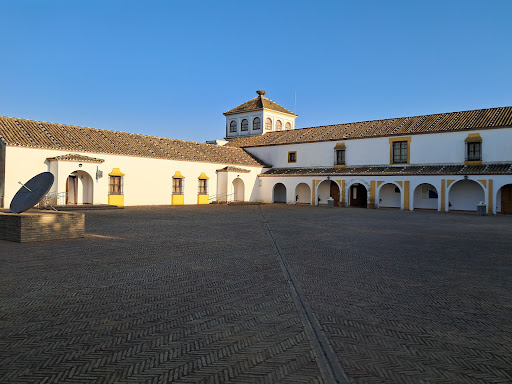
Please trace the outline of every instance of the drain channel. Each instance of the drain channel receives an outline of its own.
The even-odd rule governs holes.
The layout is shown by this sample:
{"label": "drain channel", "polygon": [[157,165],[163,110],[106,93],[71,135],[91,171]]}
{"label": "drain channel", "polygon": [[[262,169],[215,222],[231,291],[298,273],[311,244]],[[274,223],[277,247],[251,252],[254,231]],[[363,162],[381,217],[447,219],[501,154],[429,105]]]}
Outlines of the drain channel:
{"label": "drain channel", "polygon": [[282,272],[290,287],[292,296],[294,300],[307,335],[317,358],[317,363],[321,373],[326,383],[348,384],[349,380],[344,371],[337,357],[329,343],[316,318],[313,314],[304,294],[294,274],[283,255],[279,247],[272,231],[269,223],[260,206],[258,207],[263,218],[263,222],[265,226],[281,268]]}

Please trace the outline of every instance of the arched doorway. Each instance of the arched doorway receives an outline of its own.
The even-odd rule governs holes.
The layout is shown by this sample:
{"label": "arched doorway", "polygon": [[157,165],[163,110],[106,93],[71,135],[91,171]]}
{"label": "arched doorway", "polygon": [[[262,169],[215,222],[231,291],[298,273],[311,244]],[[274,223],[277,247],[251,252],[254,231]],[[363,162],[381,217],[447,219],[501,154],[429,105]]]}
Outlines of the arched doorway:
{"label": "arched doorway", "polygon": [[66,183],[66,204],[93,204],[93,181],[91,176],[87,172],[79,170],[71,173],[68,177]]}
{"label": "arched doorway", "polygon": [[413,204],[413,209],[432,210],[438,210],[439,205],[438,203],[439,201],[437,189],[431,184],[427,183],[422,183],[416,187],[414,191]]}
{"label": "arched doorway", "polygon": [[305,183],[301,183],[299,184],[298,184],[295,190],[296,202],[296,204],[311,204],[311,189],[309,185]]}
{"label": "arched doorway", "polygon": [[401,192],[399,187],[392,183],[386,183],[380,188],[379,193],[379,207],[384,208],[401,208]]}
{"label": "arched doorway", "polygon": [[478,182],[471,180],[461,180],[454,183],[449,190],[448,209],[450,211],[477,211],[477,204],[482,201],[485,202],[485,193],[483,187]]}
{"label": "arched doorway", "polygon": [[512,184],[508,184],[503,186],[497,191],[496,200],[496,212],[504,214],[512,214]]}
{"label": "arched doorway", "polygon": [[354,207],[367,208],[368,192],[366,188],[363,184],[359,183],[353,183],[349,188],[349,206]]}
{"label": "arched doorway", "polygon": [[318,189],[318,194],[317,201],[318,205],[327,205],[327,201],[330,196],[334,199],[334,206],[339,206],[340,198],[340,189],[338,183],[332,180],[324,180],[319,184]]}
{"label": "arched doorway", "polygon": [[273,192],[273,203],[286,203],[286,188],[283,183],[278,183],[274,185]]}
{"label": "arched doorway", "polygon": [[233,181],[234,193],[234,201],[244,201],[245,197],[244,196],[244,184],[243,180],[239,178],[235,178]]}

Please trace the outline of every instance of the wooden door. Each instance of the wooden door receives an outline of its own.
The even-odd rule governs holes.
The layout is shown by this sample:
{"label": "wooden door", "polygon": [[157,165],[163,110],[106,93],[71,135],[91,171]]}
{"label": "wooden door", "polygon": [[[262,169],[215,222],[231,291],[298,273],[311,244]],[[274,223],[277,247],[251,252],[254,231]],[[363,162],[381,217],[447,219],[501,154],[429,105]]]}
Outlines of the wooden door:
{"label": "wooden door", "polygon": [[512,185],[508,184],[510,185],[503,186],[501,189],[501,213],[508,214],[512,214]]}
{"label": "wooden door", "polygon": [[333,181],[331,181],[330,188],[330,195],[334,200],[334,206],[339,206],[340,198],[340,193],[339,188],[337,183]]}

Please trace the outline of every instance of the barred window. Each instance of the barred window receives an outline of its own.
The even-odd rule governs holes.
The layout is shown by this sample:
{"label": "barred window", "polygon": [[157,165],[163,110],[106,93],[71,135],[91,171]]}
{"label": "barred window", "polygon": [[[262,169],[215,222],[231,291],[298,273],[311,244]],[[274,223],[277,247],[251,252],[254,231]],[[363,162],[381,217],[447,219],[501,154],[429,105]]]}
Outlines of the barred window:
{"label": "barred window", "polygon": [[296,163],[297,158],[296,151],[290,151],[292,152],[288,152],[288,163]]}
{"label": "barred window", "polygon": [[110,180],[110,183],[109,194],[114,195],[122,195],[123,193],[123,189],[122,176],[109,176]]}
{"label": "barred window", "polygon": [[208,180],[206,179],[199,179],[198,193],[201,195],[207,195],[208,193]]}
{"label": "barred window", "polygon": [[256,117],[255,119],[254,117],[253,124],[253,130],[257,130],[261,129],[261,122],[260,118]]}
{"label": "barred window", "polygon": [[230,132],[237,132],[237,127],[236,120],[235,122],[234,120],[230,122]]}
{"label": "barred window", "polygon": [[335,159],[335,164],[338,165],[345,165],[345,150],[336,150],[335,153],[336,158]]}
{"label": "barred window", "polygon": [[467,145],[466,157],[468,161],[478,161],[482,160],[481,142],[469,142],[465,145]]}
{"label": "barred window", "polygon": [[393,142],[393,154],[392,158],[393,160],[392,162],[396,164],[405,163],[407,163],[408,157],[407,141],[396,141],[398,142]]}
{"label": "barred window", "polygon": [[183,193],[183,179],[181,178],[173,178],[173,192],[171,193],[178,195],[182,195]]}
{"label": "barred window", "polygon": [[265,129],[268,130],[272,130],[272,120],[269,118],[267,118],[265,122]]}
{"label": "barred window", "polygon": [[248,131],[248,121],[247,119],[243,119],[241,123],[241,131]]}

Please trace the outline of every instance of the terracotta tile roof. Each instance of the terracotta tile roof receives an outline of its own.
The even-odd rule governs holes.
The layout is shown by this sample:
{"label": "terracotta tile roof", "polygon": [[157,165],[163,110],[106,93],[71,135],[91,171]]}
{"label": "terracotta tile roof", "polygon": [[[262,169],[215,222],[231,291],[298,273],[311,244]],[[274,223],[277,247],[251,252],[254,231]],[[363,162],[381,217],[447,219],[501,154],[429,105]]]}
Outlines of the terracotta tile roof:
{"label": "terracotta tile roof", "polygon": [[250,170],[243,169],[238,167],[228,166],[225,167],[216,171],[219,172],[231,172],[246,173],[250,173]]}
{"label": "terracotta tile roof", "polygon": [[6,144],[12,146],[66,150],[77,152],[103,153],[108,154],[202,162],[251,166],[265,166],[263,162],[239,148],[214,145],[136,134],[98,129],[28,120],[0,116],[0,140]]}
{"label": "terracotta tile roof", "polygon": [[478,166],[456,165],[438,165],[416,166],[363,166],[340,168],[273,168],[259,175],[260,177],[285,176],[356,176],[386,176],[425,175],[512,175],[512,163],[501,163],[499,164],[490,164]]}
{"label": "terracotta tile roof", "polygon": [[512,127],[512,107],[504,107],[457,112],[398,118],[351,123],[297,129],[289,131],[269,132],[259,136],[239,138],[229,142],[224,146],[235,147],[249,147],[291,144],[326,141],[338,141],[352,139],[420,134],[507,127]]}
{"label": "terracotta tile roof", "polygon": [[258,96],[234,108],[229,111],[224,113],[224,115],[236,114],[241,113],[258,110],[266,109],[288,114],[295,116],[298,116],[271,100],[261,94],[258,95]]}
{"label": "terracotta tile roof", "polygon": [[64,161],[83,162],[98,163],[102,163],[106,160],[97,158],[82,155],[78,154],[65,154],[67,155],[62,155],[53,157],[51,158],[47,158],[47,160],[52,161]]}

